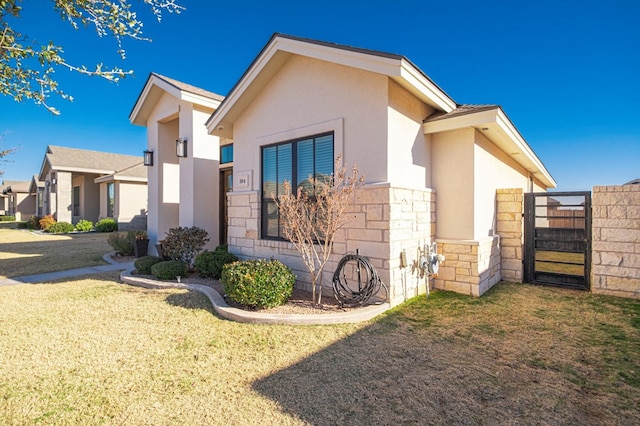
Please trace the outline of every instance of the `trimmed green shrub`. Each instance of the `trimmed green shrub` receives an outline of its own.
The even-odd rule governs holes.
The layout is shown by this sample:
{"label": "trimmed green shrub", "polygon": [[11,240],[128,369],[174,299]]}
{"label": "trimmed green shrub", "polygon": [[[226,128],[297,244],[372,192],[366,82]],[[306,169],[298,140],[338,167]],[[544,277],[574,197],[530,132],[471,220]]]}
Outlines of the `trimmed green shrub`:
{"label": "trimmed green shrub", "polygon": [[238,260],[236,256],[226,251],[226,244],[222,250],[219,245],[213,252],[205,251],[197,256],[195,262],[195,268],[202,277],[209,278],[220,279],[223,267],[225,264],[232,263]]}
{"label": "trimmed green shrub", "polygon": [[193,268],[196,256],[202,251],[209,240],[208,234],[206,230],[193,226],[195,227],[182,227],[172,228],[166,233],[166,237],[163,241],[162,246],[164,256],[171,260],[180,260],[186,264],[189,268]]}
{"label": "trimmed green shrub", "polygon": [[17,222],[17,228],[20,229],[28,229],[28,223],[24,221],[20,221],[22,222]]}
{"label": "trimmed green shrub", "polygon": [[47,228],[46,232],[56,234],[62,234],[71,232],[75,230],[75,227],[71,224],[67,222],[58,222],[53,224]]}
{"label": "trimmed green shrub", "polygon": [[162,261],[151,266],[151,274],[155,277],[162,280],[172,280],[178,277],[186,277],[188,272],[187,271],[187,265],[179,260],[169,260],[167,261]]}
{"label": "trimmed green shrub", "polygon": [[82,232],[87,232],[92,230],[93,228],[93,224],[91,221],[82,219],[84,220],[81,220],[76,224],[75,229]]}
{"label": "trimmed green shrub", "polygon": [[95,224],[95,229],[100,232],[112,232],[117,231],[118,227],[118,225],[116,221],[112,218],[106,218],[99,221]]}
{"label": "trimmed green shrub", "polygon": [[53,217],[52,215],[46,215],[39,220],[39,225],[41,230],[46,231],[47,231],[50,226],[56,223],[56,221]]}
{"label": "trimmed green shrub", "polygon": [[2,215],[4,216],[0,216],[0,221],[5,222],[11,222],[16,220],[15,216],[11,215]]}
{"label": "trimmed green shrub", "polygon": [[108,237],[107,241],[109,245],[113,248],[117,255],[130,256],[134,254],[133,240],[129,233],[121,232],[112,232]]}
{"label": "trimmed green shrub", "polygon": [[135,260],[134,263],[136,270],[139,274],[144,274],[148,275],[151,274],[151,270],[152,266],[158,263],[163,262],[162,258],[155,256],[144,256]]}
{"label": "trimmed green shrub", "polygon": [[277,260],[247,260],[224,265],[222,273],[222,281],[226,295],[235,302],[254,308],[268,308],[282,305],[291,297],[295,280],[295,275],[288,267]]}
{"label": "trimmed green shrub", "polygon": [[30,229],[41,229],[40,226],[40,221],[43,217],[34,215],[27,220],[27,228]]}

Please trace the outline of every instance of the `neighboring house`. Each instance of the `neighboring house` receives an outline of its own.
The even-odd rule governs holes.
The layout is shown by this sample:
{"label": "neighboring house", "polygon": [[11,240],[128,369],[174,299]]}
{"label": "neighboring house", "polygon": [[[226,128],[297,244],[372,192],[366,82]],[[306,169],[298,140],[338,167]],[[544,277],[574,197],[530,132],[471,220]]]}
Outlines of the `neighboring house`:
{"label": "neighboring house", "polygon": [[640,184],[640,178],[636,179],[635,179],[624,184],[625,185]]}
{"label": "neighboring house", "polygon": [[146,178],[139,172],[133,172],[137,166],[142,164],[142,157],[57,146],[49,145],[46,151],[38,178],[45,182],[43,214],[51,214],[60,222],[77,223],[81,218],[95,223],[102,218],[113,217],[123,230],[132,226],[132,221],[139,221],[138,216],[146,212]]}
{"label": "neighboring house", "polygon": [[[284,240],[272,194],[279,191],[285,179],[294,183],[310,174],[331,172],[334,158],[342,154],[346,166],[357,165],[367,184],[357,195],[352,209],[353,219],[340,234],[322,283],[329,288],[335,266],[344,254],[358,251],[370,259],[389,290],[392,305],[425,291],[425,275],[417,266],[421,250],[435,241],[447,259],[433,283],[435,287],[480,296],[501,279],[501,250],[496,207],[498,190],[542,191],[555,186],[554,180],[499,105],[461,105],[454,101],[409,60],[402,56],[277,34],[273,36],[205,124],[209,133],[225,143],[234,142],[233,185],[227,194],[228,215],[226,221],[229,251],[245,258],[278,258],[295,270],[299,283],[307,286],[308,274],[291,243]],[[147,96],[158,114],[145,116],[149,146],[157,149],[159,142],[171,148],[171,140],[182,136],[182,126],[169,137],[160,132],[166,122],[161,113],[171,107]],[[184,163],[191,171],[180,169],[180,177],[207,185],[221,173],[214,160],[204,172]],[[198,198],[193,185],[180,186],[180,209],[190,210],[191,200]],[[201,119],[188,121],[190,131],[196,132]],[[215,200],[220,185],[207,186]],[[159,160],[152,167],[162,169],[166,160]],[[150,189],[157,177],[150,175]],[[217,147],[218,139],[213,139],[210,146]]]}
{"label": "neighboring house", "polygon": [[[229,181],[232,165],[228,157],[228,147],[221,150],[219,137],[208,135],[204,124],[223,99],[221,96],[157,74],[151,73],[130,114],[130,122],[147,127],[147,150],[145,154],[149,158],[148,175],[148,230],[151,251],[171,228],[197,226],[208,231],[210,238],[208,248],[214,248],[221,242],[220,223],[226,223],[224,216],[225,203],[220,201],[220,194],[226,191],[220,187]],[[184,152],[177,152],[178,143],[186,147]],[[221,167],[223,160],[228,164]]]}
{"label": "neighboring house", "polygon": [[27,220],[36,213],[35,204],[35,194],[30,194],[30,181],[9,181],[5,180],[3,184],[4,188],[2,192],[7,198],[6,215],[15,216],[17,221],[23,221]]}
{"label": "neighboring house", "polygon": [[6,194],[4,194],[5,187],[4,182],[0,187],[0,215],[5,215],[7,210],[8,198]]}
{"label": "neighboring house", "polygon": [[100,185],[100,219],[110,217],[117,218],[119,229],[147,229],[147,212],[146,208],[147,192],[147,172],[142,162],[128,168],[94,179],[94,182]]}
{"label": "neighboring house", "polygon": [[33,175],[30,185],[29,190],[31,194],[35,195],[35,215],[39,217],[44,216],[44,207],[45,185],[45,181],[39,180],[37,175]]}

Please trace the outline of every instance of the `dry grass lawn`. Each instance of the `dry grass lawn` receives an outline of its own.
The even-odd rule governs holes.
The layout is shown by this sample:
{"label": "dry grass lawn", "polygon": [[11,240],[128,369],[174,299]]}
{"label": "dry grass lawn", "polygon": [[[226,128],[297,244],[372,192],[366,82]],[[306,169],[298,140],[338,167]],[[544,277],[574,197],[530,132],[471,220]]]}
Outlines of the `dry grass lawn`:
{"label": "dry grass lawn", "polygon": [[640,302],[536,286],[501,283],[480,299],[442,292],[416,298],[367,324],[330,326],[285,326],[241,324],[219,319],[203,296],[182,290],[147,290],[118,284],[114,273],[88,279],[52,284],[0,287],[0,418],[3,424],[231,424],[235,425],[438,424],[640,424]]}
{"label": "dry grass lawn", "polygon": [[83,267],[101,265],[106,263],[102,258],[104,254],[113,251],[107,242],[108,233],[85,233],[60,235],[38,234],[25,230],[10,229],[6,228],[0,228],[0,279]]}

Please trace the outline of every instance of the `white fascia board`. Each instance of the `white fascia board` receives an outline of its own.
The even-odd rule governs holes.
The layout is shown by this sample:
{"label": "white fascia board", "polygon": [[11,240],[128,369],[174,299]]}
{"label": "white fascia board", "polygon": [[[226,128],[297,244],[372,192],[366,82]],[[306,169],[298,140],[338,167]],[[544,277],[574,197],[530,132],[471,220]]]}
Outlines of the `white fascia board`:
{"label": "white fascia board", "polygon": [[[451,112],[457,107],[456,103],[450,98],[439,88],[411,64],[405,60],[401,60],[400,74],[401,80],[405,82],[411,87],[416,88],[422,96],[418,96],[423,101],[430,105],[446,112]],[[394,79],[402,85],[406,87],[406,84],[402,84],[398,79]]]}
{"label": "white fascia board", "polygon": [[88,168],[76,167],[60,166],[62,167],[53,167],[51,171],[62,172],[74,172],[81,173],[102,174],[111,174],[115,173],[115,170],[101,169],[92,169]]}
{"label": "white fascia board", "polygon": [[299,55],[388,76],[409,90],[424,102],[438,109],[449,112],[456,108],[456,103],[444,93],[409,62],[403,59],[389,57],[335,47],[277,36],[255,61],[215,113],[205,124],[209,133],[222,137],[233,138],[232,132],[227,128],[218,130],[219,126],[228,127],[229,123],[225,124],[225,120],[238,101],[278,53]]}
{"label": "white fascia board", "polygon": [[558,185],[545,167],[541,161],[521,135],[506,115],[500,108],[496,115],[496,123],[514,145],[517,151],[514,152],[521,152],[530,163],[531,163],[533,170],[529,169],[535,175],[535,177],[551,187],[555,187]]}
{"label": "white fascia board", "polygon": [[116,174],[109,174],[111,175],[101,176],[94,179],[94,183],[99,183],[119,181],[126,182],[137,182],[146,183],[148,182],[147,178],[136,177],[132,177],[124,176]]}
{"label": "white fascia board", "polygon": [[423,125],[424,134],[431,134],[472,127],[477,129],[502,150],[530,172],[539,180],[550,187],[554,187],[558,185],[537,156],[525,141],[501,108],[494,108],[489,110],[466,114],[425,123]]}
{"label": "white fascia board", "polygon": [[192,104],[204,107],[208,109],[214,110],[218,108],[221,102],[221,101],[209,98],[196,94],[189,92],[184,91],[180,91],[180,99],[186,102],[192,103]]}

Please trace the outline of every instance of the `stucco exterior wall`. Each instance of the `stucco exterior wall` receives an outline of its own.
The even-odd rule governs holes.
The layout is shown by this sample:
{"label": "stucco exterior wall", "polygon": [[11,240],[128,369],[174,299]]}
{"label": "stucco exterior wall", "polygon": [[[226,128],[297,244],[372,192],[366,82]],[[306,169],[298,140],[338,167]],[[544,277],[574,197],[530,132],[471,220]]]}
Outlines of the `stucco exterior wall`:
{"label": "stucco exterior wall", "polygon": [[8,204],[12,207],[8,214],[10,215],[14,215],[18,221],[23,220],[27,220],[36,213],[36,198],[34,193],[33,195],[26,193],[13,193],[9,195],[9,200]]}
{"label": "stucco exterior wall", "polygon": [[66,222],[71,223],[73,222],[72,215],[72,174],[69,172],[63,172],[59,171],[55,173],[57,182],[55,186],[54,184],[56,195],[55,217],[58,222]]}
{"label": "stucco exterior wall", "polygon": [[592,275],[591,280],[593,293],[610,295],[640,299],[640,185],[626,185],[622,186],[606,186],[594,187],[592,193]]}
{"label": "stucco exterior wall", "polygon": [[389,79],[388,134],[387,154],[388,158],[387,168],[388,181],[393,186],[409,188],[432,188],[431,170],[431,137],[423,132],[423,119],[432,113],[433,109],[420,101],[406,90],[393,81]]}
{"label": "stucco exterior wall", "polygon": [[482,239],[496,234],[496,195],[498,189],[509,188],[509,189],[520,188],[523,192],[527,192],[530,184],[528,171],[506,153],[500,149],[479,132],[475,130],[475,141],[474,154],[475,158],[474,177],[474,239]]}
{"label": "stucco exterior wall", "polygon": [[116,194],[115,207],[116,215],[116,219],[119,225],[119,229],[146,229],[147,197],[147,187],[146,183],[138,182],[128,182],[118,181],[115,188]]}
{"label": "stucco exterior wall", "polygon": [[440,239],[458,240],[474,240],[474,235],[474,141],[474,129],[461,129],[432,135],[432,170],[433,188],[437,190],[438,194],[437,212],[438,222],[436,237]]}
{"label": "stucco exterior wall", "polygon": [[[172,227],[178,226],[178,203],[173,200],[179,197],[179,174],[164,176],[168,165],[169,170],[178,168],[178,160],[175,154],[175,141],[179,136],[177,99],[165,93],[156,104],[147,121],[147,148],[153,152],[154,160],[153,166],[147,167],[148,184],[147,189],[148,208],[147,229],[150,241],[149,248],[151,254],[156,254],[155,245],[164,238],[166,232]],[[165,182],[169,187],[165,188]],[[168,194],[170,199],[166,200]]]}
{"label": "stucco exterior wall", "polygon": [[205,248],[213,250],[218,244],[219,238],[219,214],[220,210],[219,195],[219,180],[220,142],[218,137],[208,135],[204,124],[212,112],[197,109],[190,103],[182,102],[180,107],[179,122],[179,135],[188,141],[187,157],[179,158],[180,174],[180,181],[179,226],[189,227],[196,226],[207,230],[210,240]]}
{"label": "stucco exterior wall", "polygon": [[253,101],[234,125],[234,174],[245,171],[253,171],[252,188],[257,191],[260,186],[260,146],[326,131],[335,131],[334,154],[344,153],[344,163],[349,166],[356,164],[367,182],[387,182],[387,112],[388,81],[387,77],[351,68],[294,55]]}

